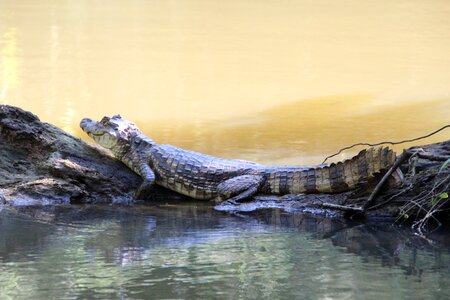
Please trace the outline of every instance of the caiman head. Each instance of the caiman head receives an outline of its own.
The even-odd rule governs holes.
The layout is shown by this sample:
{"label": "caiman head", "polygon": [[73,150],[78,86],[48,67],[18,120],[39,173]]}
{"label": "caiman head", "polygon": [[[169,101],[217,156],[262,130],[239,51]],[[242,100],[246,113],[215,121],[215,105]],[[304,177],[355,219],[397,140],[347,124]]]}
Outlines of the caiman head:
{"label": "caiman head", "polygon": [[80,127],[96,142],[105,148],[109,149],[117,156],[122,156],[127,150],[129,148],[132,137],[140,133],[140,131],[134,123],[122,119],[120,115],[116,115],[110,118],[105,116],[99,123],[88,118],[84,118],[80,123]]}

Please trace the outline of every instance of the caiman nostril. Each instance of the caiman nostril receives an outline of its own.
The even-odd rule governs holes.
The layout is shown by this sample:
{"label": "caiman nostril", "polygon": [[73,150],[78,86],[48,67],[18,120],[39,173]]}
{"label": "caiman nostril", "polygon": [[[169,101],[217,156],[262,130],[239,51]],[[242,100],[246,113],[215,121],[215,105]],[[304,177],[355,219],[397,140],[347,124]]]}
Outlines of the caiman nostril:
{"label": "caiman nostril", "polygon": [[82,119],[80,123],[80,126],[83,130],[90,122],[91,124],[92,120],[88,118],[83,118],[85,119]]}

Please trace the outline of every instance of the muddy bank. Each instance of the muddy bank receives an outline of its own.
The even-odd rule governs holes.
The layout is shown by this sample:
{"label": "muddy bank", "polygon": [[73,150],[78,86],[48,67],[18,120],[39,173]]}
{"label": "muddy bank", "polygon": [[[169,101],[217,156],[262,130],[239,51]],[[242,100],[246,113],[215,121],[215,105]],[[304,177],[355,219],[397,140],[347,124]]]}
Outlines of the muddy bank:
{"label": "muddy bank", "polygon": [[[132,203],[134,192],[142,180],[124,165],[113,158],[108,152],[93,144],[85,142],[66,133],[52,125],[42,122],[34,115],[19,108],[0,105],[0,203],[7,205],[40,205],[82,203]],[[410,156],[399,167],[405,175],[405,185],[395,188],[384,188],[369,209],[365,210],[363,214],[358,212],[365,206],[371,190],[333,194],[270,196],[256,196],[253,200],[239,205],[223,204],[216,206],[216,210],[228,212],[251,212],[262,209],[281,209],[285,211],[318,214],[334,217],[394,219],[399,217],[411,221],[433,211],[431,218],[442,220],[448,219],[448,195],[450,168],[445,163],[450,157],[450,141],[408,149]],[[188,199],[158,187],[149,200]]]}

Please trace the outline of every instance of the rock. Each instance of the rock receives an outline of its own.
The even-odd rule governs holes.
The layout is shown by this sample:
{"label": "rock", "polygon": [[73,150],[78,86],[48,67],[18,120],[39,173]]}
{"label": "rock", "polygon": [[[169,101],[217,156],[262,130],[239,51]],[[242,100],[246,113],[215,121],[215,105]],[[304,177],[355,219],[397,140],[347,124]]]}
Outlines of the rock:
{"label": "rock", "polygon": [[140,183],[141,179],[120,162],[114,159],[109,153],[93,144],[85,142],[66,133],[53,125],[41,122],[38,117],[19,108],[0,104],[0,202],[12,205],[43,205],[63,203],[128,203],[132,198],[132,194]]}

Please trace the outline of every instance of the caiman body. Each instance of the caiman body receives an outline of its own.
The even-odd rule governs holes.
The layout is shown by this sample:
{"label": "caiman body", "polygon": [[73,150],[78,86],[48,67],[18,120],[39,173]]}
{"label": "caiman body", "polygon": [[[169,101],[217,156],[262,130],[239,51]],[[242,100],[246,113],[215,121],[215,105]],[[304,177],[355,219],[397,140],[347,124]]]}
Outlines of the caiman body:
{"label": "caiman body", "polygon": [[96,122],[89,119],[83,119],[80,124],[81,128],[99,144],[111,150],[115,156],[143,178],[143,182],[136,194],[136,198],[144,198],[151,190],[153,184],[157,184],[174,191],[196,199],[214,199],[238,201],[251,197],[257,193],[278,195],[306,193],[338,193],[354,189],[362,182],[368,180],[376,174],[389,168],[395,160],[395,155],[393,151],[385,147],[372,148],[362,151],[356,156],[351,159],[334,164],[313,167],[291,166],[266,166],[247,161],[224,159],[187,150],[168,145],[157,144],[146,136],[132,123],[124,120],[119,115],[111,118],[104,117],[101,122]]}

